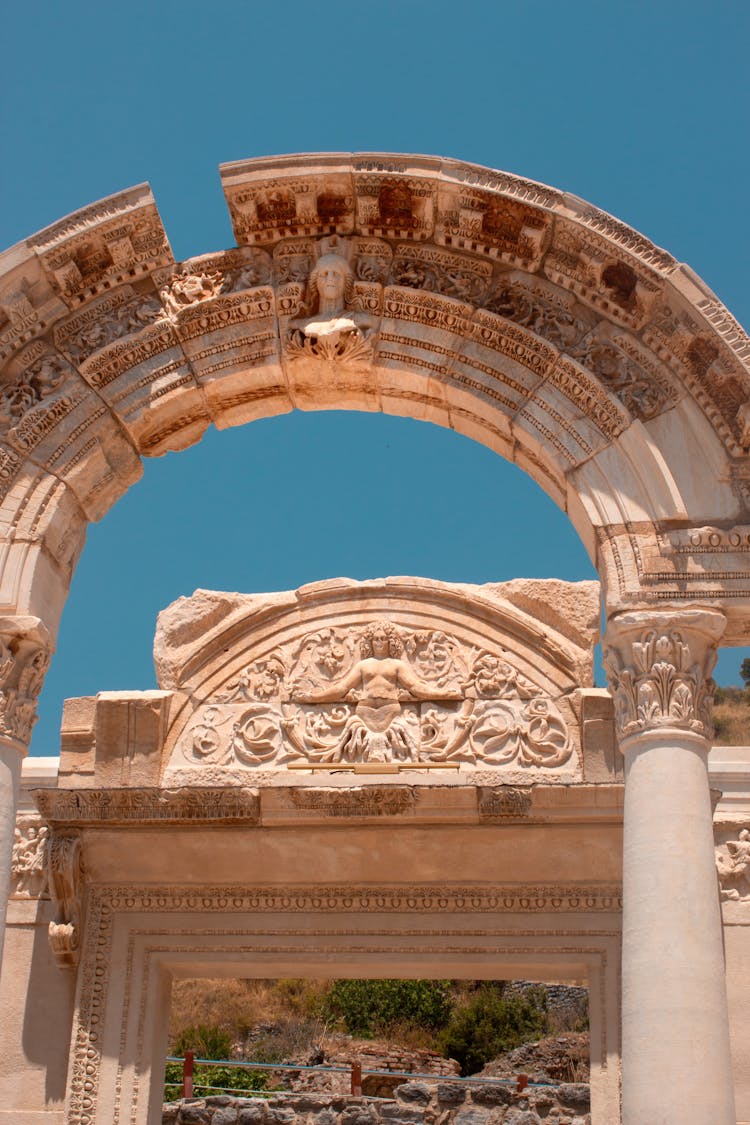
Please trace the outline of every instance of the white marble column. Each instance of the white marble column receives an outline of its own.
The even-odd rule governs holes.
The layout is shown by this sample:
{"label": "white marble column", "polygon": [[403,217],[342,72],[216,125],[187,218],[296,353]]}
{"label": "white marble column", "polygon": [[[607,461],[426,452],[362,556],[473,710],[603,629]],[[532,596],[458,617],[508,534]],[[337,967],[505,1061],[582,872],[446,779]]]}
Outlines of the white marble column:
{"label": "white marble column", "polygon": [[605,663],[614,700],[619,743],[625,759],[622,1002],[622,1125],[735,1125],[720,909],[715,862],[707,758],[711,738],[712,668],[726,619],[716,610],[693,607],[675,612],[635,611],[617,614],[608,625],[605,640]]}
{"label": "white marble column", "polygon": [[37,617],[0,617],[0,969],[1,973],[6,911],[10,884],[12,853],[22,760],[28,751],[32,727],[36,719],[36,703],[49,663],[50,646],[47,630]]}

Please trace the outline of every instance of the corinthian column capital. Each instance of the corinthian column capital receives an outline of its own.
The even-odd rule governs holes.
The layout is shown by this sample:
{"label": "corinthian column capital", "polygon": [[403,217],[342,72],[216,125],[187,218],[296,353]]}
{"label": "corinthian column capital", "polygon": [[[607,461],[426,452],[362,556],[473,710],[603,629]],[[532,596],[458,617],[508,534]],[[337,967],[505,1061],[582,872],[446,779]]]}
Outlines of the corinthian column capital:
{"label": "corinthian column capital", "polygon": [[50,660],[51,647],[48,633],[41,621],[34,617],[0,617],[0,739],[12,744],[22,753],[26,752],[36,717],[36,704]]}
{"label": "corinthian column capital", "polygon": [[713,728],[711,715],[714,685],[710,675],[715,663],[718,643],[727,624],[722,612],[708,608],[691,607],[677,611],[634,610],[618,614],[608,623],[604,639],[604,663],[614,703],[617,731],[620,742],[636,735],[668,729],[693,734],[705,740],[713,738]]}

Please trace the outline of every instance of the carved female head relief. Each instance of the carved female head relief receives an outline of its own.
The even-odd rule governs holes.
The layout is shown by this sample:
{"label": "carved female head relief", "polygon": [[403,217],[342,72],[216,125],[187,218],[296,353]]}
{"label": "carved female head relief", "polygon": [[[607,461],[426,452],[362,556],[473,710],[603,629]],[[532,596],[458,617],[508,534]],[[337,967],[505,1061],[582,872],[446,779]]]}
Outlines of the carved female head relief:
{"label": "carved female head relief", "polygon": [[399,658],[403,651],[403,643],[395,626],[389,622],[373,622],[364,629],[360,642],[360,649],[362,657],[366,659],[374,656],[379,658],[386,655],[392,658]]}
{"label": "carved female head relief", "polygon": [[311,312],[316,312],[322,316],[335,316],[343,312],[350,302],[353,290],[353,274],[348,262],[342,255],[335,253],[327,253],[320,257],[310,273],[308,285],[308,299]]}

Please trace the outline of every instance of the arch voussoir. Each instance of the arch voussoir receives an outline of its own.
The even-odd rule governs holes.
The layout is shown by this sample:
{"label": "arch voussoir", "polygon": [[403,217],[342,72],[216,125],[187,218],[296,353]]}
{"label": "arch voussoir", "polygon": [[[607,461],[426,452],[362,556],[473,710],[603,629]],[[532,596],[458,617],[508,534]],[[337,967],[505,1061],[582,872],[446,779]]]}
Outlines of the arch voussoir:
{"label": "arch voussoir", "polygon": [[[728,638],[736,609],[750,600],[744,539],[733,532],[750,520],[750,345],[740,327],[696,276],[638,233],[573,196],[502,173],[437,159],[354,154],[268,159],[224,166],[221,173],[238,246],[176,263],[149,189],[143,184],[84,209],[30,238],[0,257],[0,484],[5,542],[0,585],[5,605],[60,604],[89,519],[99,519],[141,472],[140,458],[191,446],[211,424],[220,429],[293,409],[353,408],[430,420],[482,441],[529,472],[571,517],[603,575],[609,608],[695,595],[730,603]],[[695,527],[719,527],[728,538],[721,566],[679,538]],[[338,297],[324,297],[320,276],[338,271]],[[696,448],[710,468],[710,487],[695,470]]]}

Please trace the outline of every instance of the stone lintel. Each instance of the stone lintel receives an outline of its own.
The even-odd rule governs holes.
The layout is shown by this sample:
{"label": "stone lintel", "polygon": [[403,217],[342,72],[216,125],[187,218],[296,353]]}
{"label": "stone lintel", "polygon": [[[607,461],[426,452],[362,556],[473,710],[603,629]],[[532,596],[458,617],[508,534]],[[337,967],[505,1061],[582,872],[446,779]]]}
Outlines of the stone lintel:
{"label": "stone lintel", "polygon": [[260,790],[252,788],[122,788],[34,789],[31,793],[43,818],[54,828],[72,827],[149,829],[179,825],[282,827],[305,823],[324,823],[335,828],[365,821],[416,824],[460,823],[469,824],[516,823],[539,824],[586,823],[620,823],[622,816],[623,788],[621,784],[536,785],[532,786],[408,785],[386,781],[353,787],[301,785]]}

